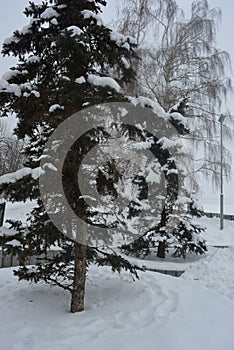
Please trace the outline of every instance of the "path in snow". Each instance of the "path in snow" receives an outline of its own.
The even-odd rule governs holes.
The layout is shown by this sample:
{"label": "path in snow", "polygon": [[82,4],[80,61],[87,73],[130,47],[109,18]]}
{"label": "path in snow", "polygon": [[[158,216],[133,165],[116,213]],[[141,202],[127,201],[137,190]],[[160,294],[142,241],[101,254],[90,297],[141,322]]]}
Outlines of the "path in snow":
{"label": "path in snow", "polygon": [[139,350],[146,349],[169,350],[196,350],[200,349],[211,350],[232,350],[234,342],[233,324],[234,320],[234,303],[227,300],[189,281],[161,275],[156,273],[141,273],[140,281],[133,282],[127,273],[119,275],[111,273],[109,268],[90,267],[86,293],[86,311],[80,314],[69,314],[69,295],[57,287],[50,287],[42,285],[31,285],[25,281],[19,282],[12,275],[11,269],[0,269],[0,331],[1,345],[4,350],[65,350],[110,350]]}

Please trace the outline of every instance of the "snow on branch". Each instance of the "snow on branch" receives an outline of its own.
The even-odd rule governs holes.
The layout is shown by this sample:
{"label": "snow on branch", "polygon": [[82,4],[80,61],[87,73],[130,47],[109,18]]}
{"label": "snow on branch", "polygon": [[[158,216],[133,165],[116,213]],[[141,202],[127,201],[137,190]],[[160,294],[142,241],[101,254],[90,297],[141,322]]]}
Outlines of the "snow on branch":
{"label": "snow on branch", "polygon": [[152,109],[155,114],[157,114],[157,116],[162,118],[166,120],[168,120],[170,116],[168,115],[170,114],[166,113],[164,109],[160,106],[158,102],[152,100],[152,99],[145,97],[140,96],[138,97],[133,97],[129,96],[128,98],[129,102],[136,106],[137,105],[141,106],[142,107],[148,107]]}
{"label": "snow on branch", "polygon": [[86,83],[86,78],[85,80],[84,76],[82,76],[80,77],[76,79],[75,78],[75,83],[80,84]]}
{"label": "snow on branch", "polygon": [[66,28],[67,30],[72,31],[72,36],[78,35],[76,36],[78,36],[84,32],[78,27],[73,25],[71,26],[70,26]]}
{"label": "snow on branch", "polygon": [[21,95],[21,90],[20,86],[16,84],[12,84],[8,83],[8,81],[4,79],[0,79],[0,93],[3,92],[9,93],[13,93],[15,96],[20,97]]}
{"label": "snow on branch", "polygon": [[25,26],[21,29],[14,32],[14,34],[4,40],[3,44],[6,45],[8,45],[12,43],[18,43],[20,41],[20,37],[19,39],[18,35],[25,35],[32,32],[32,26],[35,21],[35,19],[32,19],[29,24]]}
{"label": "snow on branch", "polygon": [[50,113],[52,113],[57,110],[64,110],[64,106],[58,105],[60,104],[55,104],[51,106],[50,105],[49,112]]}
{"label": "snow on branch", "polygon": [[7,80],[12,78],[18,74],[23,74],[28,72],[26,71],[20,72],[16,70],[15,71],[13,70],[12,72],[10,71],[4,74],[2,78],[0,80],[0,93],[11,93],[15,95],[17,97],[21,97],[22,93],[24,97],[27,97],[31,95],[29,94],[34,94],[34,96],[39,97],[40,97],[40,95],[39,91],[36,91],[36,86],[31,84],[27,82],[19,85],[18,84],[10,83]]}
{"label": "snow on branch", "polygon": [[176,139],[177,140],[166,138],[168,137],[162,137],[156,142],[159,144],[160,144],[162,149],[167,150],[168,150],[175,147],[176,146],[181,146],[181,141]]}
{"label": "snow on branch", "polygon": [[83,15],[84,19],[94,18],[96,20],[97,24],[97,25],[101,26],[104,25],[102,18],[100,16],[89,10],[84,10],[80,13]]}
{"label": "snow on branch", "polygon": [[6,72],[2,75],[2,79],[7,81],[17,76],[18,75],[20,75],[24,73],[27,73],[27,71],[22,72],[16,69],[12,70],[10,70]]}
{"label": "snow on branch", "polygon": [[37,180],[41,175],[45,174],[45,169],[47,168],[54,171],[58,171],[57,170],[51,163],[47,163],[42,166],[44,167],[38,167],[33,169],[28,167],[26,167],[16,171],[16,172],[3,175],[0,178],[0,185],[4,184],[8,184],[17,182],[17,181],[22,179],[26,176],[30,176],[35,180]]}
{"label": "snow on branch", "polygon": [[14,35],[13,35],[9,37],[4,40],[3,45],[8,45],[12,43],[17,43],[21,40],[18,38]]}
{"label": "snow on branch", "polygon": [[58,12],[52,8],[50,7],[48,8],[39,16],[43,19],[51,19],[59,16]]}
{"label": "snow on branch", "polygon": [[123,35],[113,30],[112,30],[110,34],[110,36],[111,40],[115,42],[118,46],[127,48],[128,50],[130,49],[130,45],[128,44],[135,45],[137,44],[136,38],[135,40],[133,37]]}
{"label": "snow on branch", "polygon": [[31,55],[31,56],[27,58],[27,62],[30,63],[35,63],[40,62],[40,57],[35,55]]}
{"label": "snow on branch", "polygon": [[107,77],[101,77],[97,75],[90,74],[88,77],[88,82],[96,86],[106,87],[107,86],[117,91],[118,93],[120,90],[120,86],[113,78]]}

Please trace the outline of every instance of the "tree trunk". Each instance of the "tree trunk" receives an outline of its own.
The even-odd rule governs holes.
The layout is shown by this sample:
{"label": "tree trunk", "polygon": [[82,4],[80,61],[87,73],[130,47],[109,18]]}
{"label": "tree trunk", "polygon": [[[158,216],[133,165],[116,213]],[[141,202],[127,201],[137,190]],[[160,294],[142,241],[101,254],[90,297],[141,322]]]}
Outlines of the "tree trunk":
{"label": "tree trunk", "polygon": [[71,313],[80,312],[84,310],[85,284],[86,278],[86,247],[87,246],[76,243],[75,248],[74,274],[74,278],[72,294],[71,303]]}
{"label": "tree trunk", "polygon": [[163,242],[159,242],[158,247],[157,253],[157,257],[161,258],[165,258],[166,246],[166,245],[165,241],[161,241]]}

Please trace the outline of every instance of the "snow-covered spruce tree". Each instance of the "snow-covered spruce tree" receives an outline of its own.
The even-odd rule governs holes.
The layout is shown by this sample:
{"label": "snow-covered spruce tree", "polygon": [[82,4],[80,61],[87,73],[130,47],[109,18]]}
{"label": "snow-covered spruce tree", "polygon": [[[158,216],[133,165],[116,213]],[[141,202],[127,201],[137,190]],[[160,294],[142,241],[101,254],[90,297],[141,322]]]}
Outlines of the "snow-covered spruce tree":
{"label": "snow-covered spruce tree", "polygon": [[[109,253],[105,250],[86,247],[71,240],[58,231],[49,218],[40,199],[39,183],[38,177],[49,169],[40,167],[40,159],[45,144],[49,137],[62,121],[66,120],[72,114],[92,105],[100,103],[126,100],[119,90],[123,85],[131,82],[134,77],[134,73],[129,63],[135,55],[134,50],[135,42],[129,37],[123,36],[105,27],[99,15],[101,11],[101,6],[106,4],[105,0],[48,0],[39,5],[30,2],[24,13],[31,19],[29,25],[21,30],[15,31],[12,37],[5,41],[2,51],[3,55],[12,55],[18,59],[18,63],[0,81],[0,102],[1,116],[6,116],[14,111],[19,119],[15,132],[19,138],[26,140],[25,155],[27,159],[25,168],[12,175],[0,178],[1,188],[5,191],[12,201],[24,201],[29,198],[38,202],[28,219],[26,228],[21,222],[11,223],[16,232],[14,236],[8,237],[5,243],[8,251],[18,254],[21,267],[15,273],[19,278],[37,282],[42,281],[57,285],[71,292],[71,313],[84,310],[84,297],[85,291],[86,269],[89,263],[93,262],[99,265],[110,265],[114,271],[129,270],[132,274],[137,275],[134,267],[116,253]],[[38,258],[34,268],[27,267],[27,259],[33,256],[38,257],[44,256],[43,261]],[[61,247],[60,254],[50,259],[48,252],[52,246]],[[19,244],[12,245],[12,239],[18,240]],[[117,71],[119,76],[114,76]]]}
{"label": "snow-covered spruce tree", "polygon": [[[203,254],[207,251],[206,242],[199,234],[205,230],[195,220],[204,214],[198,203],[196,196],[190,192],[190,184],[186,184],[187,178],[187,170],[183,166],[183,158],[181,164],[173,162],[173,157],[163,145],[163,141],[159,140],[160,147],[158,149],[158,141],[152,146],[151,151],[156,153],[163,170],[167,182],[167,186],[164,206],[162,211],[160,220],[156,226],[149,228],[145,234],[130,244],[122,246],[122,251],[128,255],[130,254],[139,257],[145,257],[156,251],[158,258],[164,258],[168,252],[176,257],[181,257],[185,258],[188,252],[199,254]],[[189,129],[187,123],[185,122],[187,105],[187,100],[183,99],[169,111],[170,122],[181,137],[189,135]],[[177,215],[175,208],[179,208],[178,212],[179,214],[177,219],[173,221],[173,216]],[[181,176],[178,179],[178,170]],[[193,182],[195,180],[190,177]],[[186,160],[189,161],[189,156]],[[178,169],[179,168],[182,164],[182,168]]]}
{"label": "snow-covered spruce tree", "polygon": [[187,212],[184,217],[182,217],[177,227],[173,230],[173,234],[175,238],[173,257],[182,257],[185,259],[188,252],[199,254],[203,254],[207,251],[206,242],[200,237],[200,233],[202,233],[205,229],[196,222],[196,218],[203,217],[204,213],[197,203],[196,199],[192,195],[188,204]]}
{"label": "snow-covered spruce tree", "polygon": [[[195,193],[190,193],[188,189],[187,190],[185,185],[184,192],[185,197],[190,199],[185,201],[185,210],[181,216],[178,224],[171,233],[175,239],[173,243],[168,245],[164,248],[168,248],[168,246],[173,245],[174,250],[173,255],[176,257],[181,257],[185,258],[188,253],[204,254],[207,250],[206,243],[204,239],[199,234],[205,231],[204,227],[200,226],[196,220],[198,218],[204,216],[204,211],[200,206],[197,198],[196,197]],[[182,99],[178,104],[171,108],[169,112],[173,115],[175,113],[180,113],[185,119],[188,115],[187,112],[189,104],[188,103],[188,99]],[[190,135],[191,131],[188,127],[182,131],[183,130],[177,130],[181,133],[184,134],[185,138]],[[186,183],[186,177],[182,180]],[[182,199],[182,206],[184,199]],[[192,181],[196,181],[193,178]],[[194,186],[197,187],[197,184]]]}

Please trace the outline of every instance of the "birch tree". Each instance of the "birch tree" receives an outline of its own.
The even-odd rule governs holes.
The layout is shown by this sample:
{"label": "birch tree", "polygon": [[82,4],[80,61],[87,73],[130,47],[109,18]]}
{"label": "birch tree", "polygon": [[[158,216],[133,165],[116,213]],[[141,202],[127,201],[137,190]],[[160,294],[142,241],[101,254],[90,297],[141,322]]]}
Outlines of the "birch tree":
{"label": "birch tree", "polygon": [[[211,9],[207,0],[192,1],[191,14],[188,19],[175,0],[156,1],[132,0],[127,2],[123,1],[124,10],[119,10],[119,27],[125,34],[129,32],[137,39],[140,46],[138,53],[141,58],[137,68],[138,75],[137,84],[134,91],[129,91],[138,94],[144,94],[156,100],[168,111],[175,105],[184,98],[188,100],[189,107],[186,112],[192,132],[189,137],[193,139],[193,145],[200,148],[204,157],[194,157],[194,171],[203,173],[212,177],[213,182],[217,185],[219,176],[219,170],[220,162],[219,158],[220,150],[218,135],[219,126],[218,119],[221,112],[227,114],[230,123],[231,117],[226,105],[227,99],[232,95],[232,83],[229,75],[231,68],[229,54],[225,51],[218,49],[216,45],[216,36],[221,17],[221,10],[216,8]],[[224,149],[226,162],[225,167],[225,173],[230,175],[230,154]],[[226,126],[224,130],[226,136],[231,137],[230,129]]]}

